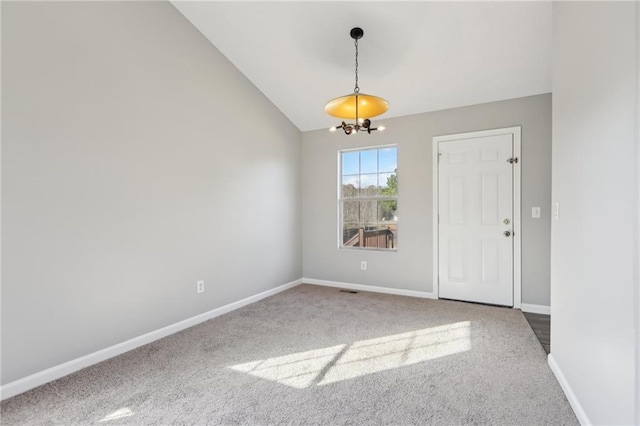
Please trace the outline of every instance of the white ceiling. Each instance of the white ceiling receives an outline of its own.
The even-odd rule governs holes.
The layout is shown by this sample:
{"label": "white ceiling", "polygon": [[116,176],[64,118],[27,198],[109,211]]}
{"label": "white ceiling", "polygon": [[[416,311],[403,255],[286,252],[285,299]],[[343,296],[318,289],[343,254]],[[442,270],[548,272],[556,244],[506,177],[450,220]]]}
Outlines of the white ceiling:
{"label": "white ceiling", "polygon": [[352,93],[354,85],[354,44],[348,33],[355,25],[364,29],[364,37],[359,42],[359,84],[361,92],[381,96],[389,101],[391,110],[374,121],[381,125],[386,118],[551,92],[551,2],[257,2],[173,1],[174,6],[190,21],[260,90],[302,131],[330,127],[338,121],[324,113],[324,103],[335,97]]}

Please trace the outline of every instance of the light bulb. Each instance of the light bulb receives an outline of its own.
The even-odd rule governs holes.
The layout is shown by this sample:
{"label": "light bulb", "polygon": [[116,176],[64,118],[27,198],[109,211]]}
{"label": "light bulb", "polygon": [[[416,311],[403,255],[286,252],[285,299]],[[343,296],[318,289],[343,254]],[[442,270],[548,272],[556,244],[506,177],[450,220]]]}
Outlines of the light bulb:
{"label": "light bulb", "polygon": [[384,126],[379,126],[377,129],[377,130],[382,131],[383,131],[387,128]]}
{"label": "light bulb", "polygon": [[330,132],[334,132],[336,131],[336,127],[334,126],[335,127],[331,127],[329,130]]}
{"label": "light bulb", "polygon": [[358,118],[358,122],[361,123],[365,122],[364,121],[364,118]]}

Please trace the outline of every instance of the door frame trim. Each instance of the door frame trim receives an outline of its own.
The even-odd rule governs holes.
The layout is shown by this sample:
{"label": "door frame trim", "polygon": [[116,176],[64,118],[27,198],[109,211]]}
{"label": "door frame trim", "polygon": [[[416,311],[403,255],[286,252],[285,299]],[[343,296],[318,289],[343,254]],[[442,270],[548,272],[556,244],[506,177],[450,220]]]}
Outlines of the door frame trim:
{"label": "door frame trim", "polygon": [[432,138],[433,202],[433,214],[432,218],[433,226],[433,295],[439,299],[439,228],[438,217],[439,207],[438,203],[439,195],[439,184],[438,149],[439,143],[448,141],[470,139],[509,134],[513,135],[513,147],[514,157],[518,158],[518,164],[514,167],[513,180],[513,203],[514,207],[513,228],[514,235],[513,268],[513,308],[520,309],[522,304],[521,271],[522,260],[521,255],[521,171],[522,164],[521,147],[521,125],[512,127],[437,136]]}

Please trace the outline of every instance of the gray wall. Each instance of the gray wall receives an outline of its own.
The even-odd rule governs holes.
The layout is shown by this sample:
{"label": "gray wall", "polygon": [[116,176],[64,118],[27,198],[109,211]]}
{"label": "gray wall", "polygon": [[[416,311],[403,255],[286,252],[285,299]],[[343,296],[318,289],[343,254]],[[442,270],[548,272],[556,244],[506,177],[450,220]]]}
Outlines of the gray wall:
{"label": "gray wall", "polygon": [[[301,133],[168,2],[120,2],[2,3],[2,380],[3,384],[296,279],[301,278]],[[206,280],[206,293],[196,296],[196,283],[200,279]]]}
{"label": "gray wall", "polygon": [[[432,140],[433,136],[522,125],[522,303],[549,305],[550,210],[551,194],[551,94],[542,95],[390,119],[376,119],[375,124],[387,124],[387,129],[383,132],[350,136],[321,130],[303,133],[303,277],[427,292],[432,292]],[[397,252],[337,250],[338,217],[337,210],[337,152],[342,149],[374,146],[384,144],[398,144],[399,216],[398,228],[399,248]],[[541,206],[542,219],[531,219],[532,206]],[[360,260],[368,261],[368,271],[360,271]]]}
{"label": "gray wall", "polygon": [[638,343],[640,338],[638,264],[640,257],[638,250],[639,145],[638,136],[638,63],[640,47],[638,43],[638,2],[619,3],[555,2],[553,6],[553,200],[559,202],[559,219],[552,222],[551,299],[552,305],[551,354],[588,418],[587,422],[595,424],[640,424],[640,384]]}

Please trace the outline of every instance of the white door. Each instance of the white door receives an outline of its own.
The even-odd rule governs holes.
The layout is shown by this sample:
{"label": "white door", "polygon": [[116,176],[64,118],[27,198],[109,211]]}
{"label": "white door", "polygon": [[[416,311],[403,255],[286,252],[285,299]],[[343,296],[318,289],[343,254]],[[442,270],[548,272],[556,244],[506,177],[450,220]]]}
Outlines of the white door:
{"label": "white door", "polygon": [[513,261],[514,257],[513,230],[513,166],[509,161],[513,156],[513,134],[504,134],[468,139],[442,141],[438,143],[439,162],[438,167],[438,206],[439,214],[438,245],[439,297],[507,306],[513,306]]}

